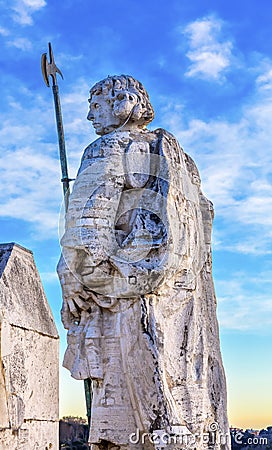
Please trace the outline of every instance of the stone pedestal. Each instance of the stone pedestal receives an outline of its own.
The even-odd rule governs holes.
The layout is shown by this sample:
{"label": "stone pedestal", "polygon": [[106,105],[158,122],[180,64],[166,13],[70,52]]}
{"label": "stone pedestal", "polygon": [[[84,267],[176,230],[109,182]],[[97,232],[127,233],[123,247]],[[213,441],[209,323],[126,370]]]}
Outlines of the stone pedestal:
{"label": "stone pedestal", "polygon": [[33,257],[32,252],[14,243],[0,244],[0,358],[1,362],[0,373],[0,450],[58,450],[58,428],[59,376],[58,372],[59,354],[59,338],[54,322]]}

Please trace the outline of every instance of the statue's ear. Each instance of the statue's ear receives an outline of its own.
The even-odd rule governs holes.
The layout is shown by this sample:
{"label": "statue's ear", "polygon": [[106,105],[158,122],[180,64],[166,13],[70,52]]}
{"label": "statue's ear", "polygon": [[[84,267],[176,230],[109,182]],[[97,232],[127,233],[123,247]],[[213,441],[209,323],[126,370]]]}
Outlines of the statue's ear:
{"label": "statue's ear", "polygon": [[138,101],[138,98],[136,94],[125,91],[120,91],[116,96],[114,100],[113,113],[115,116],[120,117],[126,117],[132,112],[133,108],[137,105]]}
{"label": "statue's ear", "polygon": [[138,120],[142,117],[143,111],[142,107],[139,102],[139,100],[136,105],[133,108],[133,112],[132,117],[134,120]]}

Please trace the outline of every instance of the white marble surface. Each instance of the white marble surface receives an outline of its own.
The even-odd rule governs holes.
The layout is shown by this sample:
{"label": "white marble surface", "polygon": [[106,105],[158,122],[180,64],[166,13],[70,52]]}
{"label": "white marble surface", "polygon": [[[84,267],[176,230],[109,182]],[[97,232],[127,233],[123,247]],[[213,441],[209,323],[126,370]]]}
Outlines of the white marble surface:
{"label": "white marble surface", "polygon": [[[217,428],[217,435],[212,437],[214,443],[209,448],[227,450],[231,446],[218,443],[228,434],[225,377],[221,359],[212,272],[211,253],[212,203],[201,193],[199,173],[192,159],[184,153],[174,136],[162,129],[148,131],[145,126],[153,119],[153,111],[143,87],[132,78],[123,76],[105,79],[91,89],[89,118],[101,137],[86,148],[70,199],[64,234],[61,241],[63,254],[58,269],[63,291],[62,320],[68,331],[68,345],[63,364],[76,379],[93,378],[92,418],[89,441],[98,449],[109,449],[113,446],[138,449],[153,449],[159,447],[147,439],[133,444],[130,437],[156,431],[160,436],[188,432],[190,437],[181,448],[203,450],[211,427]],[[180,441],[164,445],[168,449],[181,449]]]}

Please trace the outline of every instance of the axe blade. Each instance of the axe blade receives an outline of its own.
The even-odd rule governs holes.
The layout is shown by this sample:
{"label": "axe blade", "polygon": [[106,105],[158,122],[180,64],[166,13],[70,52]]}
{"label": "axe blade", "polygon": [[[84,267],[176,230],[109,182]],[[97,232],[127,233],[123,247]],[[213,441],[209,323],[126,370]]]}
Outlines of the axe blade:
{"label": "axe blade", "polygon": [[48,86],[46,87],[50,87],[49,79],[48,77],[46,67],[47,69],[47,54],[45,53],[43,53],[41,59],[41,67],[42,73],[45,83]]}
{"label": "axe blade", "polygon": [[56,74],[59,73],[63,80],[63,75],[59,68],[56,65],[54,59],[51,43],[49,43],[49,54],[50,62],[48,62],[47,55],[47,53],[42,54],[41,63],[42,72],[45,83],[48,87],[50,86],[49,77],[50,76],[51,76],[53,81],[53,85],[57,85],[57,81]]}

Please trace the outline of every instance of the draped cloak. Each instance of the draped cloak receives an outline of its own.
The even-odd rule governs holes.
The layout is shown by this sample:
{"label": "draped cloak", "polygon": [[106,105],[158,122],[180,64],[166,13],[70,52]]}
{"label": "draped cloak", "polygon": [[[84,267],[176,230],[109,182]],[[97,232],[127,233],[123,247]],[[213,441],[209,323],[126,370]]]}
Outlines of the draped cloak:
{"label": "draped cloak", "polygon": [[[92,378],[93,382],[92,413],[89,442],[95,444],[104,441],[130,448],[155,448],[149,443],[132,445],[129,438],[137,431],[141,435],[158,430],[173,433],[177,426],[196,437],[182,447],[202,450],[206,446],[199,440],[215,424],[220,435],[228,435],[225,377],[221,359],[216,311],[216,303],[211,270],[211,231],[213,216],[213,205],[201,192],[199,173],[192,159],[182,150],[174,136],[162,129],[152,131],[117,131],[101,137],[86,148],[70,199],[65,221],[65,231],[61,240],[62,254],[58,267],[59,276],[64,290],[75,290],[75,286],[84,286],[84,292],[91,295],[78,306],[80,318],[75,321],[64,298],[61,318],[68,331],[68,345],[64,358],[64,365],[76,379]],[[228,442],[215,442],[209,448],[230,449]],[[166,448],[180,449],[181,445],[171,443]]]}

